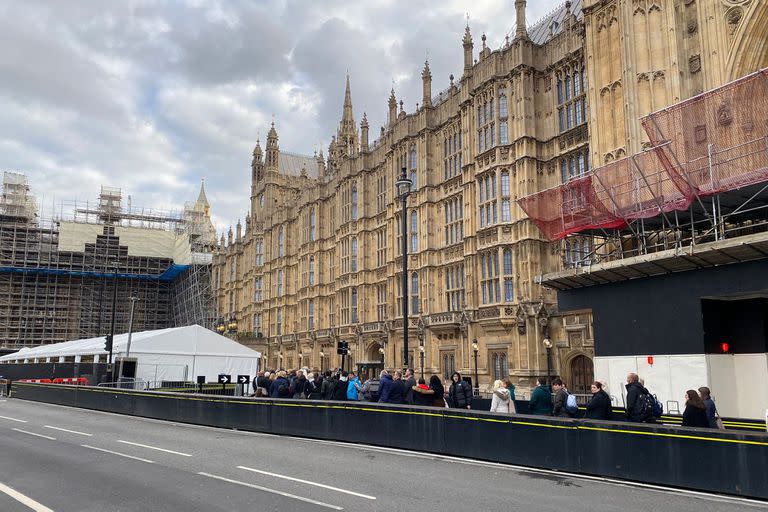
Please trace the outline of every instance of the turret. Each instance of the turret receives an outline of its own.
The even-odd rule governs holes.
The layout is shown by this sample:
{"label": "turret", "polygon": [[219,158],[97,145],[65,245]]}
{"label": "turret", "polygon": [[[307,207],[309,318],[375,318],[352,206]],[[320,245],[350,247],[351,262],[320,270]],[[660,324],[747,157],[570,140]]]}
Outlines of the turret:
{"label": "turret", "polygon": [[252,154],[253,155],[252,162],[252,184],[256,185],[255,184],[263,179],[263,169],[264,171],[262,148],[261,150],[259,138],[257,138],[257,142]]}
{"label": "turret", "polygon": [[397,101],[395,95],[394,88],[392,88],[390,96],[388,102],[389,111],[388,116],[388,126],[393,127],[397,119]]}
{"label": "turret", "polygon": [[426,61],[422,72],[423,92],[423,96],[422,103],[423,107],[427,108],[432,106],[431,97],[431,85],[432,77],[428,61]]}
{"label": "turret", "polygon": [[526,0],[515,0],[516,18],[516,28],[515,39],[527,39],[528,37],[527,29],[526,24]]}
{"label": "turret", "polygon": [[242,226],[239,218],[238,221],[236,225],[236,237],[235,239],[238,244],[241,241],[242,237]]}
{"label": "turret", "polygon": [[470,31],[469,23],[467,22],[463,39],[464,57],[464,73],[467,74],[471,71],[473,63],[473,42],[472,37]]}
{"label": "turret", "polygon": [[366,113],[364,112],[360,127],[361,129],[361,151],[368,151],[369,137],[369,126]]}
{"label": "turret", "polygon": [[345,95],[342,118],[340,122],[338,134],[338,142],[343,148],[345,153],[352,154],[357,144],[357,133],[353,113],[349,73],[346,75],[346,82]]}
{"label": "turret", "polygon": [[266,152],[266,169],[278,171],[279,150],[278,141],[278,137],[275,129],[274,120],[268,134]]}

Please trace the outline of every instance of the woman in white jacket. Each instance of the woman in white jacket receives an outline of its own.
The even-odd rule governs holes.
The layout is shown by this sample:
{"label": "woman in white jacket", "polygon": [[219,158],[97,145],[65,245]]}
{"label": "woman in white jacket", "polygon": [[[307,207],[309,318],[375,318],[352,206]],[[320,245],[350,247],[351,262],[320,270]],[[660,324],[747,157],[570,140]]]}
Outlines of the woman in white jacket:
{"label": "woman in white jacket", "polygon": [[491,412],[514,413],[515,410],[513,402],[511,401],[509,392],[505,387],[501,380],[495,380],[493,387],[492,401],[490,410]]}

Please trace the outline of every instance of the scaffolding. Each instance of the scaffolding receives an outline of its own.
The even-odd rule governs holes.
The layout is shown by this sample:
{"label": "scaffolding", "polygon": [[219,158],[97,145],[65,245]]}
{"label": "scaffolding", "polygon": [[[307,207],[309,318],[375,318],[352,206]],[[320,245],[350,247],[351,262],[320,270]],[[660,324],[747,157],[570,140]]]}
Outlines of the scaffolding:
{"label": "scaffolding", "polygon": [[579,266],[747,235],[768,230],[768,70],[763,70],[648,115],[641,120],[652,147],[648,150],[601,166],[583,177],[520,199],[518,203],[549,241],[563,240],[565,266]]}
{"label": "scaffolding", "polygon": [[[5,172],[0,210],[0,347],[17,348],[103,335],[109,331],[113,305],[112,298],[116,288],[115,315],[116,332],[127,332],[131,297],[138,297],[134,315],[133,331],[138,331],[197,324],[212,328],[213,300],[210,288],[210,256],[196,252],[190,245],[181,216],[169,213],[151,212],[142,216],[143,209],[122,209],[119,189],[103,187],[96,207],[76,205],[67,213],[49,218],[40,218],[33,200],[21,201],[20,190],[29,191],[25,177]],[[168,249],[152,249],[152,240],[167,240]]]}

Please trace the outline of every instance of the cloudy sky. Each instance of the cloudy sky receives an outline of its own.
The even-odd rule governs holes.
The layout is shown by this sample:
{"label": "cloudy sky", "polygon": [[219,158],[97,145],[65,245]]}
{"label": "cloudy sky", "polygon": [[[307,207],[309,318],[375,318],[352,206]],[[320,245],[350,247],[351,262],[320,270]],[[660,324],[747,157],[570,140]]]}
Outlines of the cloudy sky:
{"label": "cloudy sky", "polygon": [[[483,31],[491,48],[499,48],[515,23],[514,0],[434,1],[419,0],[311,1],[307,0],[225,1],[205,0],[151,1],[129,0],[8,0],[0,5],[0,169],[26,173],[46,215],[63,200],[95,200],[102,185],[121,187],[124,195],[131,194],[133,205],[165,209],[180,208],[186,200],[195,199],[203,176],[217,227],[220,231],[247,212],[251,152],[259,133],[263,141],[274,114],[282,150],[310,154],[322,144],[325,150],[341,116],[345,72],[349,69],[356,122],[366,110],[374,139],[386,117],[386,103],[392,83],[409,113],[421,99],[421,69],[428,54],[433,77],[433,94],[447,87],[450,73],[460,78],[462,67],[461,40],[468,13],[477,53]],[[555,0],[528,0],[528,25],[561,3]]]}

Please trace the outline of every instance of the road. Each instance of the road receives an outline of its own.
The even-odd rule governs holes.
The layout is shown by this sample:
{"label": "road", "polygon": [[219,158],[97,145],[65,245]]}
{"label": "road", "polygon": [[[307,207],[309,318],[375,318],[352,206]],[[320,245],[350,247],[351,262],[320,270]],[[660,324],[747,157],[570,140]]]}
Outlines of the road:
{"label": "road", "polygon": [[534,510],[538,512],[656,510],[675,512],[728,512],[746,510],[768,510],[768,505],[719,497],[653,489],[454,458],[405,451],[178,424],[10,399],[0,402],[0,508],[3,512],[174,511],[321,511],[325,510],[442,512],[459,511]]}

